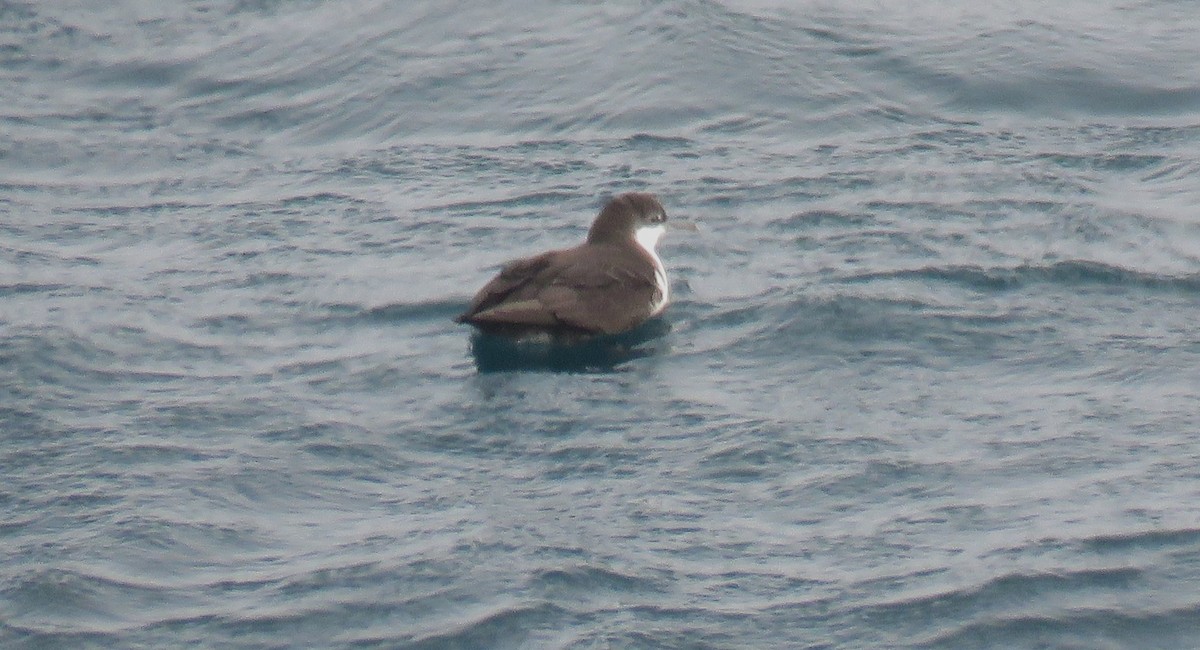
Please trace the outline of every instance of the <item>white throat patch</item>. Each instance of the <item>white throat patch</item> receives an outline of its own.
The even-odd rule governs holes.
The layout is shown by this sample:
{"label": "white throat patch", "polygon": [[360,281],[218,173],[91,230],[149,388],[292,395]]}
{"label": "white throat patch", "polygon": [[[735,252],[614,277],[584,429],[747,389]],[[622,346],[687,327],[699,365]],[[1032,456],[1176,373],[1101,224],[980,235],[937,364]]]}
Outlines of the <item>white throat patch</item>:
{"label": "white throat patch", "polygon": [[664,225],[660,224],[652,226],[644,226],[636,230],[635,234],[635,238],[638,243],[653,256],[657,258],[655,251],[657,243],[664,233],[666,229]]}
{"label": "white throat patch", "polygon": [[652,312],[655,316],[664,309],[669,301],[669,284],[667,280],[664,267],[655,249],[658,242],[666,230],[665,225],[659,224],[651,226],[644,226],[635,230],[635,240],[651,257],[655,265],[655,278],[661,297],[658,301],[652,305]]}

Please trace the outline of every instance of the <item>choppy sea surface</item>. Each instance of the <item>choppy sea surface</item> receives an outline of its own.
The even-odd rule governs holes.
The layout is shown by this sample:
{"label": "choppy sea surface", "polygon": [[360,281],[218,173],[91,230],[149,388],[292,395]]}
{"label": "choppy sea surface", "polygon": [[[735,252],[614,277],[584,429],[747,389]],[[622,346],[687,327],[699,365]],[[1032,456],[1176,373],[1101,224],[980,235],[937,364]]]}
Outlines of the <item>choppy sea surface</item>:
{"label": "choppy sea surface", "polygon": [[[1200,630],[1200,9],[1172,0],[981,3],[630,1],[68,1],[0,0],[0,647],[660,648],[1197,648]],[[504,260],[578,242],[605,197],[631,190],[656,192],[672,216],[701,222],[700,234],[670,233],[661,246],[675,300],[656,331],[610,356],[574,365],[538,358],[492,368],[453,318]]]}

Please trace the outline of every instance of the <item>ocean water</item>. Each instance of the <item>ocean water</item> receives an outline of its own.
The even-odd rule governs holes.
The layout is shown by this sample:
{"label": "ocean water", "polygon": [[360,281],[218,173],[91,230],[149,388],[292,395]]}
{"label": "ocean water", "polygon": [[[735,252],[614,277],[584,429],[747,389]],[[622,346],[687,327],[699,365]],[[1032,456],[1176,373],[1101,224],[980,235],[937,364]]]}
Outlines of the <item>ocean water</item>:
{"label": "ocean water", "polygon": [[[568,648],[1198,648],[1200,631],[1200,8],[1171,0],[1040,3],[631,1],[587,2],[0,0],[0,616],[2,648],[228,647]],[[504,260],[579,241],[605,197],[631,190],[656,192],[672,216],[700,222],[701,233],[669,233],[661,246],[675,303],[641,339],[578,359],[488,356],[452,318]]]}

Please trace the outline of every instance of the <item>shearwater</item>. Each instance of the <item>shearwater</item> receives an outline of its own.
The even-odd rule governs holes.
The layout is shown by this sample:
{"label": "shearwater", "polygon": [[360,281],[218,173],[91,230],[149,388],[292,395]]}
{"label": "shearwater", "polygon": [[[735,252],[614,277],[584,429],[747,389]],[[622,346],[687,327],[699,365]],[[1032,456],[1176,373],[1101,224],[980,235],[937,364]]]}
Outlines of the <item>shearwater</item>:
{"label": "shearwater", "polygon": [[664,311],[669,301],[669,287],[665,269],[655,249],[667,226],[667,214],[657,198],[647,193],[624,193],[608,201],[594,221],[583,244],[568,249],[554,250],[510,262],[474,296],[467,310],[455,320],[475,326],[484,333],[518,337],[548,335],[559,340],[626,332]]}

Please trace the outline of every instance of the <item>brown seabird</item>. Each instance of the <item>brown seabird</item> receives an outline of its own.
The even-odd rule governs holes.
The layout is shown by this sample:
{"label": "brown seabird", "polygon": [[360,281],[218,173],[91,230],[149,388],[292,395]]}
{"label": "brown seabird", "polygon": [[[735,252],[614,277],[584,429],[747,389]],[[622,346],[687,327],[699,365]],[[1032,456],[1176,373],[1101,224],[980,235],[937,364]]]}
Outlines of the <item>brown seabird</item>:
{"label": "brown seabird", "polygon": [[669,288],[664,267],[654,247],[665,232],[667,217],[661,204],[653,195],[645,193],[626,193],[611,199],[595,219],[584,243],[572,248],[551,251],[510,262],[476,294],[467,310],[455,319],[458,323],[467,323],[486,333],[521,337],[546,333],[556,339],[616,334],[631,330],[664,310],[669,300]]}

